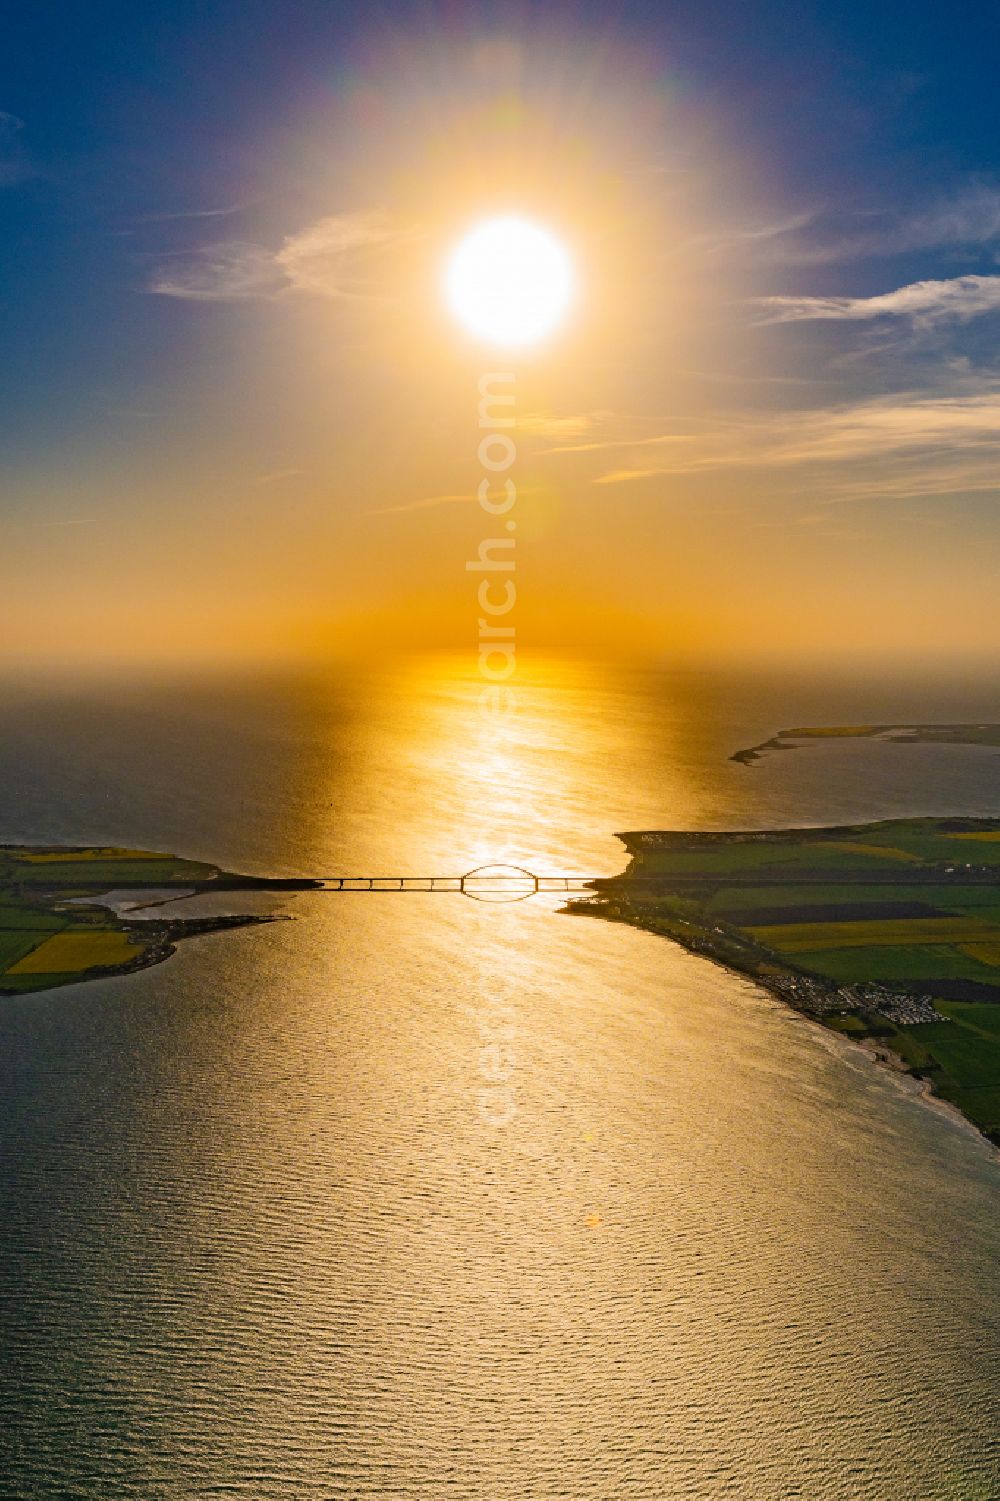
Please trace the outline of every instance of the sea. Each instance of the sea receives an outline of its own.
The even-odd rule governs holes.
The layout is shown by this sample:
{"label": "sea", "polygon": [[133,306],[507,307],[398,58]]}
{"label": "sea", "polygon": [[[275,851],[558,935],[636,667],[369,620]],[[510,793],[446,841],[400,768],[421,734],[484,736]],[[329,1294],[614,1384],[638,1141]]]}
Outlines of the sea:
{"label": "sea", "polygon": [[[1000,1496],[1000,1155],[959,1118],[745,980],[654,935],[564,911],[552,896],[502,904],[451,894],[314,892],[199,897],[187,911],[251,910],[292,919],[188,940],[168,962],[138,974],[0,1001],[0,1495],[7,1501],[708,1501],[992,1501]],[[512,715],[483,716],[474,661],[435,657],[390,665],[75,678],[11,677],[0,684],[0,840],[162,849],[258,875],[457,875],[488,862],[512,862],[541,874],[607,875],[624,868],[619,830],[764,828],[928,814],[1000,814],[1000,756],[984,747],[824,742],[743,767],[729,756],[791,724],[1000,719],[1000,677],[688,671],[544,660],[519,666]]]}

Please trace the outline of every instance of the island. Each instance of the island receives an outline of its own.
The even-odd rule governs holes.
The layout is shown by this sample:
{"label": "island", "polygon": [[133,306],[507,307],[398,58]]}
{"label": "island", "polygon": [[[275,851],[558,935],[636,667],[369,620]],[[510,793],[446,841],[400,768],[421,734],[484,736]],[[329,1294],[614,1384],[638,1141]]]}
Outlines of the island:
{"label": "island", "polygon": [[570,903],[567,910],[631,924],[662,935],[750,977],[803,1014],[867,1046],[879,1059],[924,1081],[924,1087],[957,1108],[992,1141],[1000,1146],[1000,819],[968,818],[903,819],[836,827],[713,833],[650,831],[619,834],[631,858],[623,875],[593,882],[594,896]]}
{"label": "island", "polygon": [[966,723],[898,724],[802,727],[780,730],[770,738],[754,746],[734,752],[729,759],[745,765],[751,765],[773,752],[796,749],[820,740],[866,739],[899,744],[942,744],[1000,746],[1000,723]]}
{"label": "island", "polygon": [[0,850],[0,995],[11,996],[134,971],[159,962],[173,954],[177,941],[198,934],[277,920],[270,916],[235,914],[191,918],[159,917],[130,921],[126,913],[159,908],[185,897],[233,890],[303,890],[322,884],[308,879],[261,878],[230,873],[212,865],[156,852],[126,848],[1,845]]}

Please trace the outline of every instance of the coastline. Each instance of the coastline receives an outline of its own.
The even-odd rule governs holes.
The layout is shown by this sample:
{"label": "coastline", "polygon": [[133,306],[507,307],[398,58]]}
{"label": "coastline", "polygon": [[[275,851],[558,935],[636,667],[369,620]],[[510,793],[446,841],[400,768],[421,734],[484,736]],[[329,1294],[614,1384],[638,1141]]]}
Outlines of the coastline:
{"label": "coastline", "polygon": [[622,910],[611,903],[604,905],[599,897],[568,902],[560,911],[568,915],[596,917],[636,928],[675,943],[686,950],[754,983],[787,1007],[789,1011],[863,1052],[875,1066],[891,1073],[901,1082],[905,1080],[912,1088],[913,1095],[933,1110],[967,1129],[1000,1155],[1000,1142],[956,1105],[936,1093],[931,1079],[912,1070],[898,1054],[874,1037],[856,1036],[825,1024],[818,1015],[793,1003],[785,989],[774,982],[778,977],[767,976],[737,963],[711,948],[704,940],[693,933],[687,936],[678,931],[668,931],[665,925]]}
{"label": "coastline", "polygon": [[775,752],[799,749],[822,741],[867,740],[890,744],[914,745],[921,744],[968,745],[1000,747],[1000,723],[975,723],[906,723],[839,726],[806,726],[779,730],[773,736],[750,747],[739,749],[729,756],[731,761],[750,767]]}
{"label": "coastline", "polygon": [[168,903],[221,892],[309,890],[322,884],[314,879],[247,876],[163,853],[113,847],[7,845],[0,845],[0,998],[33,995],[79,983],[130,974],[166,961],[184,939],[226,930],[291,919],[286,916],[235,912],[199,917],[138,916]]}
{"label": "coastline", "polygon": [[[622,874],[592,881],[592,895],[568,902],[562,910],[571,915],[596,916],[651,932],[752,981],[796,1013],[862,1048],[870,1059],[906,1081],[920,1097],[1000,1149],[1000,1133],[995,1114],[978,1119],[962,1104],[971,1098],[953,1078],[922,1040],[953,1017],[936,1009],[933,994],[917,994],[877,979],[878,967],[845,981],[817,971],[808,954],[781,950],[780,929],[752,925],[765,915],[715,910],[708,898],[717,882],[751,896],[751,882],[801,882],[801,892],[818,901],[814,869],[787,863],[802,856],[803,841],[827,840],[825,851],[845,852],[852,871],[859,851],[893,852],[887,838],[902,839],[903,822],[837,828],[702,834],[654,831],[618,835],[631,857]],[[225,891],[301,891],[321,887],[318,879],[247,876],[167,855],[135,850],[0,845],[7,968],[0,976],[0,997],[37,994],[90,980],[128,975],[166,961],[186,938],[291,918],[286,915],[233,912],[199,917],[142,916],[173,902]],[[951,820],[949,837],[1000,841],[999,820]],[[966,864],[962,881],[995,886],[1000,871]],[[44,957],[61,943],[73,950],[72,962],[46,963]],[[770,910],[770,920],[801,921],[802,909]],[[777,848],[780,874],[760,865],[759,856]],[[839,910],[832,917],[873,917],[869,907],[856,903],[853,911]],[[879,894],[886,892],[885,877],[867,874]],[[882,842],[870,848],[856,842],[875,833]],[[912,895],[914,875],[907,855],[907,891]],[[911,902],[908,918],[931,909]],[[713,865],[709,875],[695,867],[707,857]],[[938,838],[942,821],[923,820]],[[923,875],[917,886],[930,891]]]}
{"label": "coastline", "polygon": [[[797,1014],[861,1048],[873,1062],[893,1073],[934,1109],[963,1124],[996,1150],[1000,1150],[1000,1133],[995,1114],[984,1113],[982,1099],[955,1074],[941,1043],[941,1033],[951,1039],[962,1032],[962,1013],[976,1008],[941,1001],[929,979],[924,994],[915,993],[912,985],[878,979],[881,970],[866,957],[885,950],[854,948],[863,958],[849,982],[815,970],[814,956],[781,947],[780,928],[748,925],[756,919],[738,910],[732,918],[712,905],[713,880],[751,896],[743,880],[785,882],[780,899],[792,904],[796,878],[784,864],[782,875],[740,874],[738,866],[749,846],[789,847],[801,835],[825,838],[874,831],[884,840],[905,821],[809,831],[783,829],[731,834],[650,831],[617,835],[629,852],[630,862],[622,874],[593,881],[593,896],[568,902],[562,910],[569,915],[595,916],[656,934],[758,985]],[[696,875],[683,865],[700,851],[719,865],[714,876]],[[803,894],[816,903],[822,896],[804,868],[798,874]],[[982,1070],[992,1068],[990,1033],[977,1044]],[[855,911],[833,912],[833,918],[874,918],[874,913],[858,906]],[[997,820],[982,820],[992,841],[1000,839]],[[803,920],[802,909],[784,912],[785,921]],[[988,1009],[994,1019],[1000,1010],[995,989]],[[970,871],[968,879],[984,884],[982,872]],[[996,870],[987,879],[991,889],[998,883]],[[978,821],[963,820],[962,838],[972,837],[963,826]],[[992,1077],[983,1083],[986,1094],[996,1082]]]}

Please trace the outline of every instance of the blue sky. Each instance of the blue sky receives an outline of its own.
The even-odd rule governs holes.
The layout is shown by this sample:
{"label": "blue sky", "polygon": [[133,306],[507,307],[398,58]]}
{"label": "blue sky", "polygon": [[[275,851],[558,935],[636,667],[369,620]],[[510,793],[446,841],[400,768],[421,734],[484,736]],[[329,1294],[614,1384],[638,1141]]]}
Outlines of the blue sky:
{"label": "blue sky", "polygon": [[[234,207],[263,191],[251,156],[272,134],[293,129],[306,101],[317,110],[356,80],[380,35],[440,29],[446,38],[476,34],[475,8],[272,3],[57,4],[36,1],[5,6],[0,66],[3,322],[0,326],[8,374],[2,411],[8,439],[28,441],[36,422],[45,433],[57,414],[31,414],[38,403],[75,407],[83,378],[121,392],[144,377],[170,331],[169,311],[140,296],[145,259],[179,238],[159,216]],[[566,7],[567,26],[639,40],[670,79],[680,79],[702,112],[750,142],[757,157],[769,159],[790,208],[818,209],[828,234],[863,239],[867,217],[918,215],[940,200],[997,187],[1000,97],[995,80],[1000,24],[995,8],[982,3],[739,3],[699,0],[697,4],[625,5],[609,29],[606,6]],[[902,246],[895,256],[856,253],[795,278],[795,288],[865,295],[931,272],[992,270],[1000,243],[998,232],[944,245]],[[516,31],[517,6],[502,12]]]}
{"label": "blue sky", "polygon": [[[496,86],[548,121],[557,180],[570,119],[591,156],[591,218],[620,216],[634,240],[628,274],[644,290],[645,310],[623,313],[629,350],[608,341],[555,395],[550,381],[533,421],[544,484],[575,495],[596,537],[612,489],[635,497],[633,548],[676,523],[675,504],[738,511],[748,527],[802,525],[862,550],[891,545],[891,520],[873,501],[904,502],[927,539],[913,578],[922,581],[944,525],[950,588],[960,587],[965,546],[975,552],[966,591],[986,590],[981,550],[995,539],[996,334],[1000,325],[1000,93],[995,86],[1000,20],[986,4],[688,3],[607,7],[344,6],[321,3],[49,4],[7,4],[0,48],[0,334],[5,376],[0,394],[1,510],[22,533],[28,519],[92,527],[131,508],[166,514],[143,475],[160,470],[221,527],[233,485],[254,488],[271,475],[312,474],[337,517],[419,507],[461,491],[465,475],[448,476],[447,418],[439,454],[422,453],[399,507],[369,504],[402,493],[387,460],[372,393],[405,395],[409,369],[349,307],[386,252],[402,263],[431,216],[414,210],[423,168],[478,132],[488,153],[502,129],[477,110],[490,81],[469,62],[498,41],[517,51],[517,69]],[[341,391],[335,410],[288,391],[304,370]],[[381,568],[397,544],[362,538],[354,569]],[[322,474],[321,438],[337,448],[342,489]],[[656,595],[622,556],[623,593]],[[686,299],[699,326],[675,334]],[[657,288],[674,283],[684,292],[660,308]],[[308,339],[321,326],[336,359]],[[319,500],[301,506],[303,539]],[[677,463],[678,436],[698,447]],[[315,543],[330,544],[324,508]]]}

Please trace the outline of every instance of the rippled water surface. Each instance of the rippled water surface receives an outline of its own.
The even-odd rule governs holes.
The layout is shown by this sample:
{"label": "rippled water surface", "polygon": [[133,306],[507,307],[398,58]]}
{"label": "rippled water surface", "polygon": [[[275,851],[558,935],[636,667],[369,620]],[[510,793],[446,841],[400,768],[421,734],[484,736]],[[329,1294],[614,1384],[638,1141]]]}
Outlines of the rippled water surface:
{"label": "rippled water surface", "polygon": [[[905,1085],[745,982],[652,936],[529,902],[499,907],[452,896],[306,896],[276,904],[296,921],[190,941],[167,965],[133,976],[0,1003],[1,1472],[3,1498],[402,1498],[885,1501],[994,1501],[1000,1492],[996,1367],[1000,1318],[1000,1168],[995,1154],[964,1125],[916,1100]],[[550,667],[522,676],[519,714],[498,728],[475,713],[474,685],[446,663],[389,674],[62,688],[8,684],[0,712],[0,838],[141,843],[264,873],[458,874],[483,860],[511,859],[540,871],[607,873],[622,865],[614,829],[829,822],[923,811],[1000,813],[997,755],[969,748],[827,745],[740,768],[727,755],[790,722],[997,717],[995,685],[755,682]]]}

